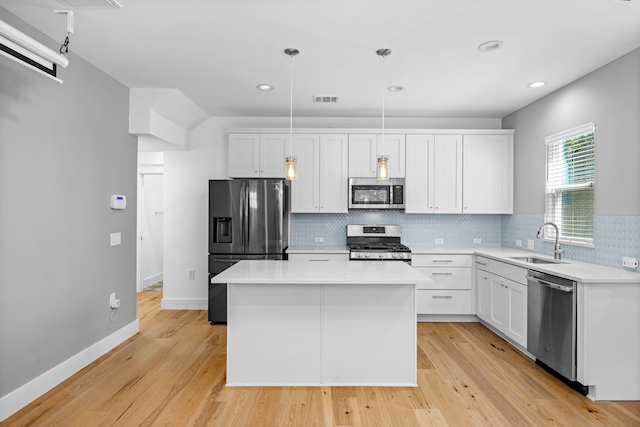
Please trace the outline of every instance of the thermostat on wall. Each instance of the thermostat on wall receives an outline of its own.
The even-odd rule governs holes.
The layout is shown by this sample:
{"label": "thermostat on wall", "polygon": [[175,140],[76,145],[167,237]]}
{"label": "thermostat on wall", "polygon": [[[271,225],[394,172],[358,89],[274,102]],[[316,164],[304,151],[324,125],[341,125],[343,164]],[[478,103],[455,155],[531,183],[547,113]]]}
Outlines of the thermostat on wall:
{"label": "thermostat on wall", "polygon": [[111,209],[125,209],[126,207],[126,197],[127,196],[114,194],[110,196],[110,205]]}

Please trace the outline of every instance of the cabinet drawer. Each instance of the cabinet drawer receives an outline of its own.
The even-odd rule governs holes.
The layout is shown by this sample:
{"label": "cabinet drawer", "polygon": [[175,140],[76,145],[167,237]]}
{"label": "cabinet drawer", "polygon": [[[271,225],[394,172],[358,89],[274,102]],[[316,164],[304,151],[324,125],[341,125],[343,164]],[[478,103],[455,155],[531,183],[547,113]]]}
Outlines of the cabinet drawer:
{"label": "cabinet drawer", "polygon": [[477,256],[475,262],[477,269],[486,271],[522,284],[526,284],[527,269],[522,267],[513,265],[508,263],[488,258]]}
{"label": "cabinet drawer", "polygon": [[475,308],[473,302],[471,290],[417,290],[416,293],[417,314],[475,314]]}
{"label": "cabinet drawer", "polygon": [[412,266],[417,267],[471,267],[472,263],[472,255],[463,255],[457,254],[453,255],[447,254],[435,255],[431,254],[427,255],[417,254],[412,254]]}
{"label": "cabinet drawer", "polygon": [[418,289],[471,289],[472,283],[471,272],[471,268],[449,268],[435,267],[431,268],[423,267],[414,267],[414,268],[432,279],[432,283],[418,285]]}
{"label": "cabinet drawer", "polygon": [[344,261],[348,260],[348,253],[312,253],[304,254],[288,254],[289,261]]}

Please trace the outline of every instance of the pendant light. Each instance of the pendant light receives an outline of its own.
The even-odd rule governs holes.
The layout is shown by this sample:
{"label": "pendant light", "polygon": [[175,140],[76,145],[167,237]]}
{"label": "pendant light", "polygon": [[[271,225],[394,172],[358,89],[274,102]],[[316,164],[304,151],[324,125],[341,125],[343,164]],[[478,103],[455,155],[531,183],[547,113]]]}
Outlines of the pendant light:
{"label": "pendant light", "polygon": [[292,151],[293,135],[292,131],[293,127],[292,123],[293,113],[293,57],[299,54],[299,50],[294,48],[288,48],[284,50],[285,54],[289,55],[291,59],[290,70],[290,140],[289,155],[285,159],[286,163],[286,167],[285,176],[287,180],[292,181],[297,179],[297,170],[296,166],[297,158],[293,155]]}
{"label": "pendant light", "polygon": [[382,128],[382,150],[377,159],[377,180],[389,180],[389,164],[388,166],[389,157],[384,154],[385,136],[385,67],[384,58],[392,53],[391,49],[384,48],[376,50],[376,54],[382,57]]}

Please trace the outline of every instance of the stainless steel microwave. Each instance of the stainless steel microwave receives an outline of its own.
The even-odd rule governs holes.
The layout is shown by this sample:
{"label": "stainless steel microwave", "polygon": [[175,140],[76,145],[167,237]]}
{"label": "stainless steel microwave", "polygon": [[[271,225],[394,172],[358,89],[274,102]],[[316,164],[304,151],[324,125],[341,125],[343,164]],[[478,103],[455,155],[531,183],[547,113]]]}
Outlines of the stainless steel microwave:
{"label": "stainless steel microwave", "polygon": [[393,178],[386,180],[378,180],[374,178],[349,178],[349,209],[405,209],[404,194],[405,178]]}

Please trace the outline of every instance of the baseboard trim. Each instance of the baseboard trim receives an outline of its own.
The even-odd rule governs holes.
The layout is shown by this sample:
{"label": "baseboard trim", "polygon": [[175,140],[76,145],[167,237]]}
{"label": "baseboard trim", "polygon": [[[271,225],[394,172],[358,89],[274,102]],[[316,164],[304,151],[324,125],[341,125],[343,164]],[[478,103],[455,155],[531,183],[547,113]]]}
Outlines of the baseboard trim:
{"label": "baseboard trim", "polygon": [[158,273],[154,275],[143,279],[143,288],[147,287],[156,283],[163,281],[163,273]]}
{"label": "baseboard trim", "polygon": [[208,310],[208,300],[201,298],[163,298],[161,302],[161,308],[171,310]]}
{"label": "baseboard trim", "polygon": [[478,322],[479,320],[476,315],[462,314],[417,314],[417,322]]}
{"label": "baseboard trim", "polygon": [[134,335],[139,332],[139,319],[132,322],[96,343],[78,353],[46,372],[35,378],[26,384],[0,398],[0,421],[4,420],[53,388]]}

